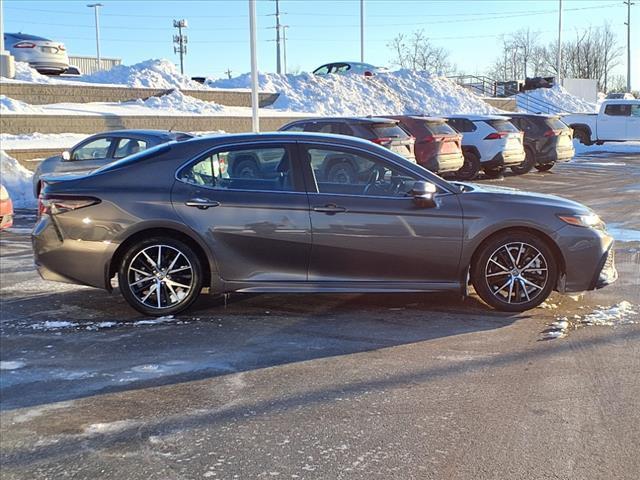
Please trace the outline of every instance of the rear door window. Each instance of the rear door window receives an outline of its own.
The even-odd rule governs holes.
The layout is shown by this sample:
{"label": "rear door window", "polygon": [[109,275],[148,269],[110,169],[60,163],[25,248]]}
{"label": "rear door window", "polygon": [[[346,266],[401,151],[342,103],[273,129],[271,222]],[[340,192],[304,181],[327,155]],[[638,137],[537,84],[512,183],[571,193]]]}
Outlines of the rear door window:
{"label": "rear door window", "polygon": [[121,138],[116,141],[118,142],[115,148],[115,152],[113,157],[117,159],[123,158],[127,156],[132,155],[147,149],[148,146],[146,141],[132,138]]}
{"label": "rear door window", "polygon": [[630,116],[631,112],[631,104],[613,104],[605,106],[605,115],[614,116]]}
{"label": "rear door window", "polygon": [[636,118],[640,117],[640,105],[631,105],[631,116]]}
{"label": "rear door window", "polygon": [[323,65],[314,71],[313,73],[317,75],[325,75],[329,73],[329,71],[330,65]]}
{"label": "rear door window", "polygon": [[495,119],[497,120],[486,120],[485,122],[495,129],[496,131],[503,132],[519,132],[518,128],[513,125],[510,121],[505,120],[501,120]]}

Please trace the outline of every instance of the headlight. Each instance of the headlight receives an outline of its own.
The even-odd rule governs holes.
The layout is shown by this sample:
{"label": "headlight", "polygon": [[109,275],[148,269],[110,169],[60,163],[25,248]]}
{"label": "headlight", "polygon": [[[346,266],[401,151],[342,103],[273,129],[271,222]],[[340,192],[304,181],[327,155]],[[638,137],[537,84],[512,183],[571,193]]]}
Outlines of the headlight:
{"label": "headlight", "polygon": [[575,214],[577,215],[558,215],[558,219],[559,218],[566,223],[571,225],[584,227],[595,228],[603,228],[603,223],[599,216],[594,213],[583,215]]}

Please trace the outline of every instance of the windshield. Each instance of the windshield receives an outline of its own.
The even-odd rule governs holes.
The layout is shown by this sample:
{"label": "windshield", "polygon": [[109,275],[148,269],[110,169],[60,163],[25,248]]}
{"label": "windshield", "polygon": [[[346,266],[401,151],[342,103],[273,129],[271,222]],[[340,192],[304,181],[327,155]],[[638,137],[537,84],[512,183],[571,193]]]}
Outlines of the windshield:
{"label": "windshield", "polygon": [[506,120],[486,120],[485,122],[491,126],[497,131],[502,132],[520,132],[510,121]]}

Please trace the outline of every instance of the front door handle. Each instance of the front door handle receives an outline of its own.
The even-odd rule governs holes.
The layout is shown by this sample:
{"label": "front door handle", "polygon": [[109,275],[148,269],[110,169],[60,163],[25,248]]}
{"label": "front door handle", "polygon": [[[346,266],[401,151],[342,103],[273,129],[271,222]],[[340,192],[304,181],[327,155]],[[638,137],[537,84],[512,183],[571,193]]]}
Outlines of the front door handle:
{"label": "front door handle", "polygon": [[201,198],[194,198],[185,202],[185,205],[189,207],[195,207],[199,209],[205,210],[211,207],[216,207],[220,205],[219,201],[214,201]]}
{"label": "front door handle", "polygon": [[313,207],[313,211],[324,213],[331,214],[346,212],[346,208],[338,206],[334,204],[327,204],[329,205],[321,206],[317,206]]}

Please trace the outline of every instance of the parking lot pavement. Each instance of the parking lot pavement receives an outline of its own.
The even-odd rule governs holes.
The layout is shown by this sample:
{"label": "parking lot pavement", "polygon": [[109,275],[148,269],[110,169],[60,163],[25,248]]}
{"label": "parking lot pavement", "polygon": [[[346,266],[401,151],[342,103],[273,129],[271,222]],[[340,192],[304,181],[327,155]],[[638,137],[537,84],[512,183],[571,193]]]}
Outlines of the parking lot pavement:
{"label": "parking lot pavement", "polygon": [[[18,212],[15,229],[1,234],[1,362],[0,366],[2,478],[154,479],[237,478],[383,478],[462,478],[466,479],[597,478],[636,479],[640,466],[640,341],[640,155],[601,155],[581,156],[548,172],[488,181],[495,184],[558,194],[583,202],[601,214],[618,241],[616,251],[620,279],[614,286],[573,299],[555,293],[542,308],[516,315],[490,311],[474,295],[464,301],[454,295],[234,295],[225,302],[204,296],[188,314],[156,320],[138,316],[118,295],[92,289],[41,281],[33,269],[29,238],[34,213]],[[567,318],[566,337],[542,341],[549,323]],[[609,322],[615,325],[584,326],[584,319]]]}

